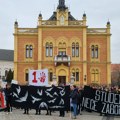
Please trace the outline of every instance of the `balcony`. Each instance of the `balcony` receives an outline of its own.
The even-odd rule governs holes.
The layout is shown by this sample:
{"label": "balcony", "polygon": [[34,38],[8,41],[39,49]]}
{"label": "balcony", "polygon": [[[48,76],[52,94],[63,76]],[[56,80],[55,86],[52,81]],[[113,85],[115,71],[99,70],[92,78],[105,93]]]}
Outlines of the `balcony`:
{"label": "balcony", "polygon": [[68,66],[70,66],[70,56],[66,55],[57,55],[56,57],[55,55],[54,62],[55,62],[55,66],[62,64],[64,64]]}

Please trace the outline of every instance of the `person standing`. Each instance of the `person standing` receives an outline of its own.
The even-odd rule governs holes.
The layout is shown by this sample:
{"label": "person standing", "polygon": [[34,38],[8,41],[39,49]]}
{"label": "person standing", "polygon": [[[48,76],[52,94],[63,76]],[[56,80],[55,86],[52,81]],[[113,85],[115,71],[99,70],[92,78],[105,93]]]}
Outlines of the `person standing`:
{"label": "person standing", "polygon": [[71,90],[72,90],[70,95],[72,107],[73,107],[73,115],[74,117],[72,118],[76,119],[77,114],[77,110],[78,96],[78,90],[76,86],[77,85],[73,85],[72,87],[71,85]]}
{"label": "person standing", "polygon": [[[7,114],[11,112],[12,111],[12,96],[11,85],[9,84],[7,84],[5,89],[5,93],[6,103],[7,108],[6,111],[7,109]],[[10,110],[11,108],[11,111]]]}

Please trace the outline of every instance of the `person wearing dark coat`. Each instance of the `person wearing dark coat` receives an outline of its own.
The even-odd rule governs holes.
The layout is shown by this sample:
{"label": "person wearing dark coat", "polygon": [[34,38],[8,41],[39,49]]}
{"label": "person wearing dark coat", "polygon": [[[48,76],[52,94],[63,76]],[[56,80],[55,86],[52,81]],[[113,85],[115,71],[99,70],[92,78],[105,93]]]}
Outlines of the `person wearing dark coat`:
{"label": "person wearing dark coat", "polygon": [[78,88],[77,90],[76,85],[73,85],[71,88],[72,90],[70,95],[71,101],[73,108],[73,114],[75,120],[76,118],[77,113],[77,109],[78,97]]}
{"label": "person wearing dark coat", "polygon": [[7,84],[5,89],[5,93],[6,103],[7,109],[6,109],[8,113],[10,113],[10,109],[12,106],[12,96],[11,85],[9,84]]}

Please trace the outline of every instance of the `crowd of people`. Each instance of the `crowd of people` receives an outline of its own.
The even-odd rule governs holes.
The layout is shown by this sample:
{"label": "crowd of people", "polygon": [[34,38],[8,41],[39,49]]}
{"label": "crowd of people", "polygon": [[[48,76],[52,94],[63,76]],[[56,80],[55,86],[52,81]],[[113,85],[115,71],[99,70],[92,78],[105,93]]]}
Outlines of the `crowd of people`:
{"label": "crowd of people", "polygon": [[[83,110],[82,105],[82,99],[84,92],[84,88],[82,87],[77,87],[76,85],[72,85],[71,87],[70,85],[71,90],[69,98],[70,98],[70,110],[72,114],[72,118],[76,119],[77,114],[78,115],[81,115],[82,114],[81,111]],[[12,103],[11,99],[12,97],[12,93],[11,89],[10,84],[7,84],[5,89],[4,90],[6,102],[6,110],[5,110],[8,115],[11,111],[12,113],[12,106],[11,102]],[[115,86],[115,87],[98,86],[89,86],[93,88],[93,89],[97,89],[113,92],[120,93],[120,88]],[[62,117],[66,116],[65,115],[65,113],[64,109],[61,109],[59,112],[59,116]],[[46,113],[46,115],[52,115],[52,112],[56,112],[52,110],[47,110]],[[30,109],[29,108],[25,108],[24,110],[24,114],[29,114]],[[35,114],[38,115],[42,114],[41,113],[41,109],[36,109],[36,110]],[[68,112],[67,110],[66,112]],[[101,113],[100,115],[102,115]]]}

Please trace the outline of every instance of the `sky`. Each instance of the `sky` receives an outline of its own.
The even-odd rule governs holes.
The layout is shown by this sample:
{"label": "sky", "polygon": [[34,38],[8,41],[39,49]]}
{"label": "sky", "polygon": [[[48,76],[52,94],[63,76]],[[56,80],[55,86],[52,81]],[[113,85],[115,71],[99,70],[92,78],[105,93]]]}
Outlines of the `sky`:
{"label": "sky", "polygon": [[[37,27],[37,22],[39,13],[41,12],[44,20],[48,19],[56,9],[58,4],[58,0],[0,0],[0,49],[7,49],[14,50],[14,39],[13,35],[14,31],[14,23],[17,19],[19,26],[20,27],[27,28],[33,28]],[[105,28],[106,26],[107,21],[109,20],[111,24],[111,35],[112,33],[111,40],[111,62],[114,63],[120,63],[120,26],[119,28],[120,20],[120,0],[65,0],[66,7],[67,6],[68,6],[71,13],[76,19],[81,20],[84,13],[85,12],[87,16],[87,24],[89,28]]]}

